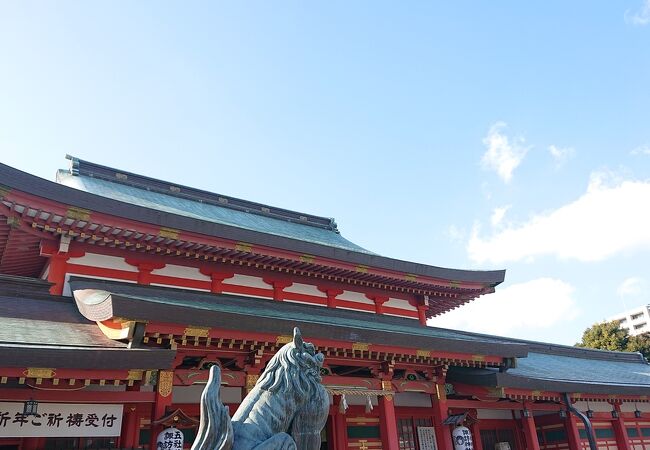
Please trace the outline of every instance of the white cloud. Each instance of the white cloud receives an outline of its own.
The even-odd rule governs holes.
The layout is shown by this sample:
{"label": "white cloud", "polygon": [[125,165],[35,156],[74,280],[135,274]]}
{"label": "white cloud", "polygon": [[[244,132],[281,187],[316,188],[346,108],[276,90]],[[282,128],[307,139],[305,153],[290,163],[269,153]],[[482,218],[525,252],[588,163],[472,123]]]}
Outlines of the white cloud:
{"label": "white cloud", "polygon": [[464,241],[465,239],[466,232],[460,228],[453,224],[448,227],[447,232],[447,236],[450,240],[450,241],[458,243]]}
{"label": "white cloud", "polygon": [[650,21],[650,0],[645,0],[641,6],[640,9],[635,12],[628,10],[625,13],[624,17],[626,22],[636,25],[642,26],[647,25]]}
{"label": "white cloud", "polygon": [[650,145],[643,145],[645,146],[640,146],[636,148],[631,151],[631,155],[650,155]]}
{"label": "white cloud", "polygon": [[458,329],[475,332],[511,336],[522,338],[530,338],[533,333],[542,329],[547,329],[560,323],[574,319],[579,313],[573,296],[574,288],[569,283],[553,278],[540,278],[499,289],[494,293],[480,298],[455,310],[429,320],[428,324],[441,327]]}
{"label": "white cloud", "polygon": [[554,145],[550,145],[548,148],[549,152],[555,161],[555,165],[558,169],[564,165],[568,159],[572,157],[575,153],[574,149],[570,147],[558,147]]}
{"label": "white cloud", "polygon": [[474,226],[467,247],[469,257],[478,263],[489,262],[499,264],[510,261],[529,261],[538,256],[549,255],[562,259],[573,259],[581,261],[600,261],[621,252],[645,250],[650,249],[650,181],[628,180],[614,173],[598,172],[592,175],[586,193],[576,200],[555,210],[534,216],[526,222],[518,225],[509,224],[486,237],[480,236],[480,226]]}
{"label": "white cloud", "polygon": [[497,226],[501,223],[506,213],[511,206],[512,205],[508,205],[503,207],[499,207],[494,209],[490,219],[492,226],[496,227]]}
{"label": "white cloud", "polygon": [[617,290],[617,294],[621,297],[635,297],[646,292],[645,284],[644,280],[638,277],[629,277],[624,280],[619,286]]}
{"label": "white cloud", "polygon": [[494,170],[504,182],[508,183],[511,180],[513,172],[521,163],[530,147],[524,147],[524,138],[510,138],[503,132],[508,125],[503,122],[498,122],[491,126],[486,137],[482,140],[487,149],[482,158],[482,164],[485,169]]}

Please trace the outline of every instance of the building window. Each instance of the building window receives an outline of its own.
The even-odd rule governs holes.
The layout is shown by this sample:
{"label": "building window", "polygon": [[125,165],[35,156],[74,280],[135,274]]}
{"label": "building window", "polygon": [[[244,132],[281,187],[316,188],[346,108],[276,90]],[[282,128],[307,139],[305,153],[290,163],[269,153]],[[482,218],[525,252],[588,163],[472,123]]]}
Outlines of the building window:
{"label": "building window", "polygon": [[433,426],[432,418],[412,418],[398,418],[398,434],[399,450],[419,450],[419,444],[417,441],[417,427],[429,427]]}
{"label": "building window", "polygon": [[515,444],[514,434],[512,429],[487,429],[485,430],[480,430],[480,436],[482,444],[484,449],[494,449],[497,442],[509,442],[511,450],[517,450],[517,446]]}
{"label": "building window", "polygon": [[631,320],[635,320],[641,318],[643,315],[643,313],[639,313],[635,314],[631,316]]}
{"label": "building window", "polygon": [[642,328],[646,326],[646,322],[641,323],[636,325],[634,325],[634,329],[637,330]]}

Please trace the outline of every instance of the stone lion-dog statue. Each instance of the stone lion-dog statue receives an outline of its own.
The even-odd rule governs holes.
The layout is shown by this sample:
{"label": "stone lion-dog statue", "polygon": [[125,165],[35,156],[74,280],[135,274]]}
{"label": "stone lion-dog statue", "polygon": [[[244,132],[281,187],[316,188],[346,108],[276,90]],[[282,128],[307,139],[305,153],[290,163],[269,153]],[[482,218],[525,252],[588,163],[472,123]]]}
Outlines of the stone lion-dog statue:
{"label": "stone lion-dog statue", "polygon": [[222,404],[219,397],[221,374],[218,366],[211,366],[209,379],[201,397],[199,429],[191,450],[319,450],[321,442],[321,432],[327,420],[329,409],[329,396],[322,384],[320,372],[324,359],[323,353],[317,353],[313,344],[304,342],[299,329],[294,327],[293,340],[281,348],[270,360],[255,386],[243,401],[231,420],[227,407]]}

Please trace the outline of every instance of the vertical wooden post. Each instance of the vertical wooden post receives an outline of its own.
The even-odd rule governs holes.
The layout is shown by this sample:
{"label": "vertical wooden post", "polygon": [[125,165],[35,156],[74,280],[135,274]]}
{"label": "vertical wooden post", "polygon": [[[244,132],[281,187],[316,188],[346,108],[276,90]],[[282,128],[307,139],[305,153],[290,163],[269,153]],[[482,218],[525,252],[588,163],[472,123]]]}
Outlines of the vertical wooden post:
{"label": "vertical wooden post", "polygon": [[383,395],[378,397],[380,422],[380,434],[382,442],[382,450],[399,450],[397,424],[393,395],[391,393],[387,395]]}
{"label": "vertical wooden post", "polygon": [[426,313],[428,307],[424,305],[420,305],[417,307],[418,313],[418,317],[420,324],[426,326],[427,322]]}
{"label": "vertical wooden post", "polygon": [[65,281],[65,275],[67,271],[67,262],[70,257],[66,254],[57,254],[50,255],[50,262],[48,274],[48,281],[53,284],[50,288],[50,294],[55,295],[62,295]]}
{"label": "vertical wooden post", "polygon": [[158,434],[162,431],[163,427],[160,425],[154,425],[153,422],[162,418],[164,415],[168,406],[172,404],[173,371],[160,370],[158,374],[158,383],[155,398],[155,402],[152,409],[151,425],[150,450],[156,450],[156,441]]}
{"label": "vertical wooden post", "polygon": [[620,405],[619,403],[614,403],[613,406],[618,415],[618,418],[613,418],[612,423],[617,443],[618,450],[631,450],[631,447],[625,424],[624,420],[622,416]]}
{"label": "vertical wooden post", "polygon": [[234,276],[234,272],[222,272],[210,266],[206,266],[199,269],[200,273],[204,275],[209,276],[211,280],[211,286],[210,291],[213,293],[223,293],[223,283],[225,279],[231,278]]}
{"label": "vertical wooden post", "polygon": [[327,307],[332,308],[336,308],[336,297],[339,295],[343,294],[344,291],[339,289],[334,289],[318,286],[318,290],[326,294],[327,298]]}
{"label": "vertical wooden post", "polygon": [[264,278],[263,281],[268,284],[272,286],[273,290],[273,296],[274,300],[279,301],[284,301],[284,289],[291,286],[293,283],[288,280],[282,280],[270,279]]}
{"label": "vertical wooden post", "polygon": [[[540,450],[535,423],[532,410],[529,410],[529,417],[522,417],[522,423],[526,444],[527,450]],[[525,403],[523,407],[526,407]]]}
{"label": "vertical wooden post", "polygon": [[137,424],[137,411],[135,405],[128,404],[124,406],[124,418],[120,440],[120,448],[131,449],[138,446],[138,441],[139,436]]}
{"label": "vertical wooden post", "polygon": [[383,308],[383,304],[387,302],[390,298],[388,296],[384,296],[372,294],[366,294],[366,297],[374,302],[375,306],[375,313],[378,314],[383,314],[384,312]]}
{"label": "vertical wooden post", "polygon": [[[472,434],[473,444],[473,450],[483,450],[482,442],[480,434],[480,426],[478,420],[469,426],[470,430]],[[469,411],[469,415],[477,418],[478,414],[476,409]]]}
{"label": "vertical wooden post", "polygon": [[569,450],[581,450],[581,440],[578,429],[577,424],[577,419],[572,413],[567,413],[567,417],[565,420],[565,428],[567,436],[569,446]]}
{"label": "vertical wooden post", "polygon": [[340,403],[342,399],[341,395],[335,395],[333,404],[332,413],[333,443],[334,450],[348,450],[347,424],[345,415],[339,412]]}
{"label": "vertical wooden post", "polygon": [[432,395],[433,414],[437,440],[439,450],[453,450],[454,448],[450,430],[448,425],[443,425],[442,423],[448,416],[448,408],[445,390],[445,381],[446,370],[441,370],[437,376],[438,380],[436,382],[436,394]]}

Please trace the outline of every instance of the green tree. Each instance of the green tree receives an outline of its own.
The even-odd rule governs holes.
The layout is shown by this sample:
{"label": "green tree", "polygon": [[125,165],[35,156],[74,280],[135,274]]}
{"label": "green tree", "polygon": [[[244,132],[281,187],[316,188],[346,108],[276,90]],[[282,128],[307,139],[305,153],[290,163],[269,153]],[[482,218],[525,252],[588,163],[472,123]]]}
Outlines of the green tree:
{"label": "green tree", "polygon": [[604,322],[595,324],[584,331],[581,342],[577,343],[576,346],[590,348],[606,350],[619,351],[640,352],[646,359],[650,359],[650,333],[645,333],[635,336],[629,336],[627,330],[621,328],[618,321]]}
{"label": "green tree", "polygon": [[642,334],[634,336],[630,336],[627,348],[628,351],[640,352],[646,359],[650,360],[650,331]]}
{"label": "green tree", "polygon": [[621,329],[618,321],[611,322],[604,322],[595,324],[584,331],[581,342],[575,345],[577,346],[597,349],[617,351],[627,351],[629,340],[627,330]]}

